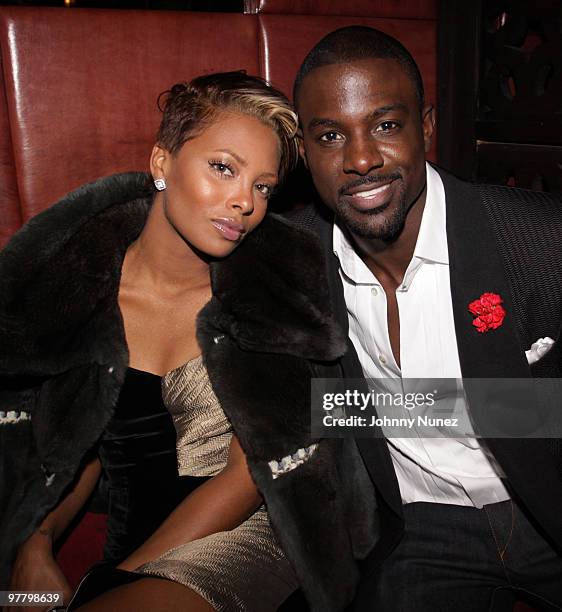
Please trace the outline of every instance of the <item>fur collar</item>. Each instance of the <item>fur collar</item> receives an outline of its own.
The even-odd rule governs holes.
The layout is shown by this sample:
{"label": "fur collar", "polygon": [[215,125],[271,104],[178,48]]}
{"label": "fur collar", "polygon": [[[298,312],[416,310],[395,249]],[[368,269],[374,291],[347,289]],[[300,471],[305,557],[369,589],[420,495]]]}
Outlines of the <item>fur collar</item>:
{"label": "fur collar", "polygon": [[[214,300],[202,311],[199,321],[210,316],[219,329],[223,329],[243,350],[288,354],[320,361],[331,361],[341,356],[346,350],[345,337],[333,317],[328,293],[323,255],[315,236],[292,225],[286,220],[270,213],[260,226],[229,257],[212,265],[211,274]],[[218,320],[212,316],[220,312]]]}
{"label": "fur collar", "polygon": [[[121,265],[126,249],[141,231],[150,207],[151,190],[146,173],[126,173],[105,178],[82,187],[33,219],[14,237],[0,255],[0,375],[25,374],[49,376],[92,362],[126,367],[128,359],[117,301]],[[327,293],[322,255],[313,235],[292,225],[278,216],[270,214],[258,229],[250,235],[232,255],[210,266],[214,298],[206,308],[217,328],[230,336],[244,350],[293,354],[323,361],[338,358],[345,350],[345,339],[332,317]],[[123,342],[115,344],[115,333]]]}

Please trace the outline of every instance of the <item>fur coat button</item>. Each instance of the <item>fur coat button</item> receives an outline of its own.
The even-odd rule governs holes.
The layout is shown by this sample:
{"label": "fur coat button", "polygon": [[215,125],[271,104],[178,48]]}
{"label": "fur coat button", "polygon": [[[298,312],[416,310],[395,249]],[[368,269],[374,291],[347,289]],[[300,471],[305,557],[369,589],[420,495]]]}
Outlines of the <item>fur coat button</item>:
{"label": "fur coat button", "polygon": [[213,341],[215,344],[219,344],[224,338],[226,336],[222,335],[218,335],[213,337]]}
{"label": "fur coat button", "polygon": [[45,476],[45,486],[49,488],[52,484],[55,478],[56,474],[54,473],[49,472],[49,471],[44,464],[41,464],[41,468]]}

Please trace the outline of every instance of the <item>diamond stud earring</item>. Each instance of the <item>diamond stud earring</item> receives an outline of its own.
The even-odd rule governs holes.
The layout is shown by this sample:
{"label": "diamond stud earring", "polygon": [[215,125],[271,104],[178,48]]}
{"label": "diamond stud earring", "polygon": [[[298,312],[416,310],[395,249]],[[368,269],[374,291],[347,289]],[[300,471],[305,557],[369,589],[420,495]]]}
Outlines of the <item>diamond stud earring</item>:
{"label": "diamond stud earring", "polygon": [[158,178],[154,180],[154,184],[155,188],[159,191],[161,191],[165,190],[167,186],[166,183],[165,179],[161,178]]}

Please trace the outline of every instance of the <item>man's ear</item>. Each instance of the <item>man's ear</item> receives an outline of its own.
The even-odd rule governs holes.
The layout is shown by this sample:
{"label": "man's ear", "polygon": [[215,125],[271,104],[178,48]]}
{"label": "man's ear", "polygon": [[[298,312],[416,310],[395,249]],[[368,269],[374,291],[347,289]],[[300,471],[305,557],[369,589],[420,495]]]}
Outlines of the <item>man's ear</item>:
{"label": "man's ear", "polygon": [[422,128],[425,147],[426,154],[430,149],[432,138],[434,131],[436,120],[435,110],[433,105],[429,104],[425,105],[422,111]]}
{"label": "man's ear", "polygon": [[150,169],[153,179],[166,178],[166,172],[168,160],[170,153],[160,145],[156,144],[152,150],[150,158]]}
{"label": "man's ear", "polygon": [[302,130],[299,126],[299,128],[296,135],[297,137],[299,154],[306,168],[309,169],[306,156],[306,152],[304,146],[304,142],[303,137]]}

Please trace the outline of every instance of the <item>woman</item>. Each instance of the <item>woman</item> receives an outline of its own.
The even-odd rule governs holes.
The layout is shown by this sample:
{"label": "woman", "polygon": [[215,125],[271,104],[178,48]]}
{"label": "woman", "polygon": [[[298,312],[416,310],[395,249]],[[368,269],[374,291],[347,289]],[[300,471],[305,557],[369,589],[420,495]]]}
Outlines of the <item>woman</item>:
{"label": "woman", "polygon": [[[8,552],[20,544],[12,575],[12,586],[46,590],[58,581],[50,547],[88,497],[102,467],[108,476],[110,505],[106,557],[118,564],[118,582],[129,582],[82,606],[83,611],[116,609],[275,610],[300,584],[314,610],[339,610],[349,601],[358,575],[353,558],[364,556],[372,546],[368,516],[354,516],[358,491],[364,490],[366,509],[374,501],[354,446],[336,439],[319,443],[309,435],[309,378],[320,369],[311,362],[328,362],[341,356],[346,345],[329,312],[321,256],[313,239],[272,215],[252,234],[266,214],[267,200],[296,159],[296,119],[283,96],[258,79],[239,73],[209,75],[171,88],[149,166],[157,193],[148,196],[141,175],[120,175],[86,186],[33,220],[12,241],[0,257],[2,342],[3,407],[17,407],[13,424],[2,428],[2,449],[18,470],[3,483],[0,536]],[[32,584],[26,576],[32,565],[44,574]],[[115,586],[115,572],[107,577],[106,589]],[[345,468],[354,474],[353,488]]]}

